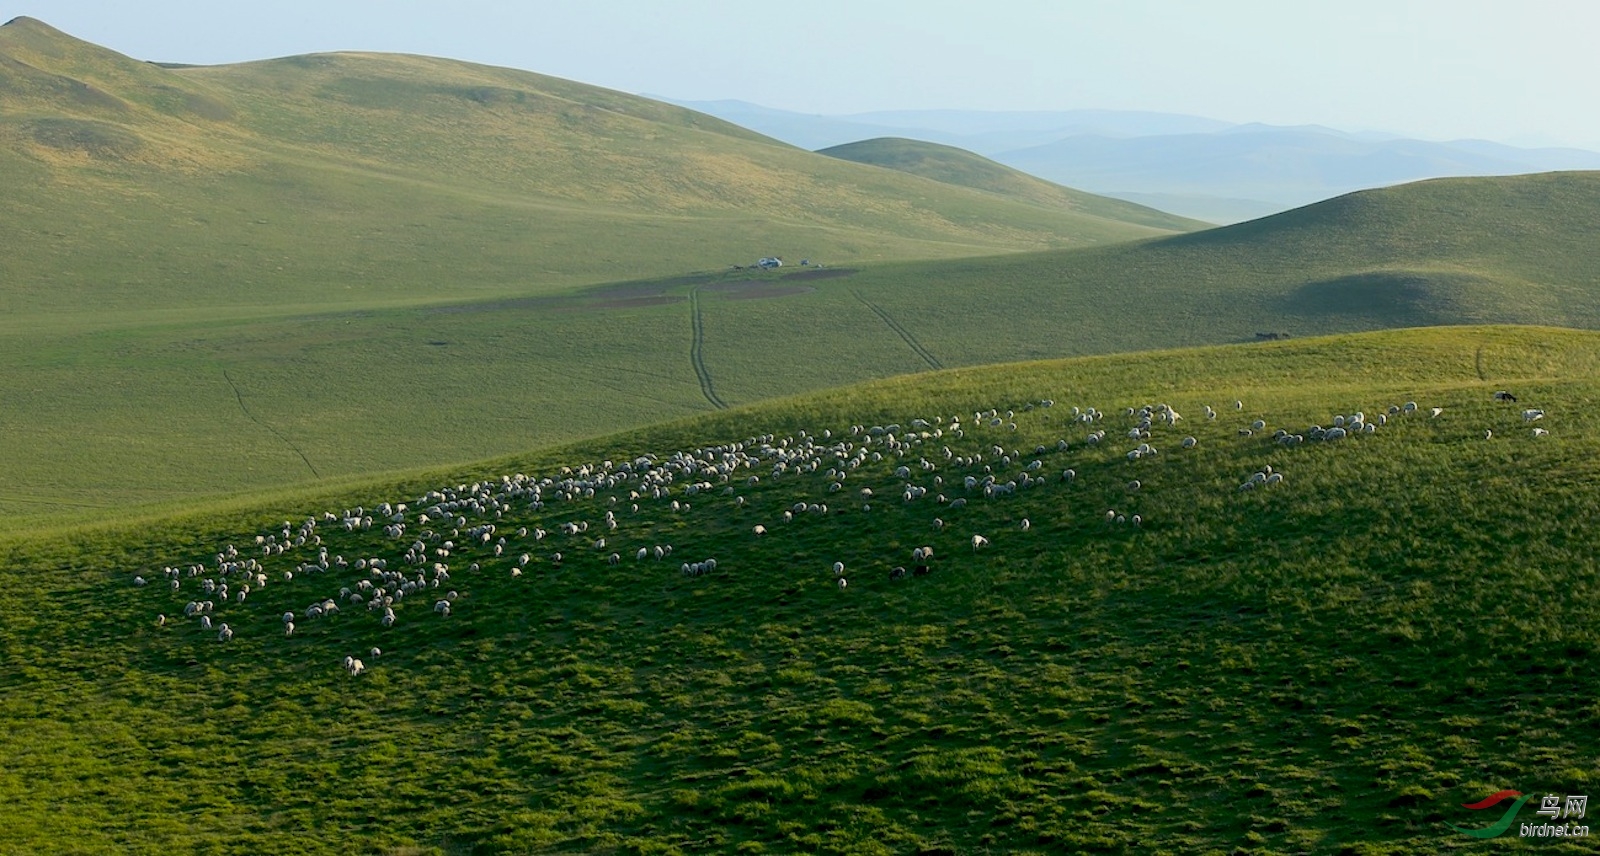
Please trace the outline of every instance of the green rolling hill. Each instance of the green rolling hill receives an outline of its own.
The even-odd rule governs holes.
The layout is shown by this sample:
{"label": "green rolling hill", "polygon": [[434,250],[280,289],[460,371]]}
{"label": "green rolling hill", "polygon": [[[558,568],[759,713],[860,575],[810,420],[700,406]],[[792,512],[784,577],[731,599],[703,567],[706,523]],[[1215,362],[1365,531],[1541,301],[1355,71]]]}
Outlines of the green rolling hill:
{"label": "green rolling hill", "polygon": [[820,157],[683,108],[542,75],[425,57],[344,53],[296,57],[220,67],[158,67],[73,38],[33,19],[19,18],[0,28],[0,170],[9,177],[3,217],[0,310],[32,322],[51,312],[209,311],[212,316],[332,305],[359,306],[542,292],[618,279],[720,269],[770,254],[844,261],[976,254],[1108,242],[1158,234],[1162,229],[975,192]]}
{"label": "green rolling hill", "polygon": [[306,306],[295,313],[181,321],[11,323],[0,341],[1,428],[10,449],[0,501],[6,527],[34,525],[41,515],[117,514],[124,509],[513,453],[521,449],[872,378],[1013,359],[1034,359],[1254,340],[1258,333],[1298,336],[1423,325],[1502,322],[1600,328],[1589,215],[1600,202],[1600,175],[1572,173],[1513,178],[1444,180],[1348,196],[1255,223],[1102,249],[756,274],[747,271],[621,283],[583,291],[413,307]]}
{"label": "green rolling hill", "polygon": [[[1350,196],[1226,229],[1111,243],[1153,230],[1006,191],[953,186],[951,168],[917,176],[797,150],[679,108],[526,73],[416,57],[334,54],[212,68],[163,68],[129,59],[22,18],[0,29],[0,169],[13,179],[0,223],[0,400],[0,528],[23,528],[88,512],[113,517],[144,508],[478,459],[796,393],[935,368],[1249,340],[1258,333],[1306,335],[1432,324],[1515,323],[1600,327],[1590,226],[1600,190],[1593,172],[1429,182]],[[785,248],[828,262],[824,269],[702,272]],[[1084,249],[1018,250],[1096,241]]]}
{"label": "green rolling hill", "polygon": [[[1600,257],[1588,235],[1600,200],[1600,173],[1580,172],[1474,179],[1443,179],[1351,194],[1272,217],[1183,236],[1078,253],[1045,253],[953,261],[941,264],[875,267],[856,279],[856,288],[915,332],[929,350],[951,364],[979,363],[993,342],[1018,341],[1016,356],[1036,357],[1251,340],[1258,332],[1300,335],[1457,323],[1521,323],[1600,328]],[[942,326],[929,323],[934,312],[951,320]]]}
{"label": "green rolling hill", "polygon": [[990,191],[1008,198],[1028,200],[1043,206],[1066,209],[1176,231],[1190,231],[1207,227],[1211,224],[1169,214],[1124,201],[1076,190],[1046,181],[963,149],[935,143],[899,138],[876,138],[820,149],[819,153],[840,159],[879,166],[925,177],[948,184]]}
{"label": "green rolling hill", "polygon": [[[1486,846],[1452,828],[1481,830],[1503,813],[1462,809],[1492,793],[1587,795],[1596,780],[1597,595],[1595,461],[1600,459],[1600,333],[1557,329],[1477,327],[1419,330],[950,370],[765,403],[512,458],[138,520],[0,536],[0,794],[7,800],[0,851],[458,854],[618,852],[1047,853],[1095,851],[1441,853]],[[1306,434],[1362,411],[1373,433],[1285,446],[1271,431]],[[891,578],[923,546],[930,574]],[[1590,852],[1573,839],[1537,842],[1541,852]],[[1143,406],[1155,417],[1145,440],[1129,439]]]}

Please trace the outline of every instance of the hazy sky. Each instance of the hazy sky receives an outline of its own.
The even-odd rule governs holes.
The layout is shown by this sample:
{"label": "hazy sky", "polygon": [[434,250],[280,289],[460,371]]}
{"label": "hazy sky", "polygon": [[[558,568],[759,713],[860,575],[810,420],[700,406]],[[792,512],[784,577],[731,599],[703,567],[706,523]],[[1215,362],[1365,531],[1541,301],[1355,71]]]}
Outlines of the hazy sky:
{"label": "hazy sky", "polygon": [[875,0],[449,0],[137,0],[0,0],[0,19],[29,14],[74,35],[141,59],[214,64],[343,48],[418,53],[520,68],[631,92],[694,100],[732,98],[803,112],[837,114],[882,109],[1133,109],[1188,113],[1239,122],[1327,125],[1348,130],[1390,130],[1430,139],[1476,138],[1600,147],[1600,115],[1593,92],[1600,77],[1600,2],[1589,0]]}

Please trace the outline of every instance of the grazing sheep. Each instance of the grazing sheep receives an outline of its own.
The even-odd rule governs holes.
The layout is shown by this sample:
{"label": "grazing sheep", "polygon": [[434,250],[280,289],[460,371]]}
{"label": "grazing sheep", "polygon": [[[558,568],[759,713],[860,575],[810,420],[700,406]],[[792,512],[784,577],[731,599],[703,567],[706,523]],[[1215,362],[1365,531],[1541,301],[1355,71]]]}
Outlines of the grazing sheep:
{"label": "grazing sheep", "polygon": [[758,524],[753,527],[753,532],[757,537],[767,534],[766,526]]}
{"label": "grazing sheep", "polygon": [[1443,407],[1432,407],[1430,411],[1430,418],[1435,418],[1439,416],[1443,411]]}
{"label": "grazing sheep", "polygon": [[832,570],[835,576],[839,576],[844,573],[845,567],[843,563],[837,561],[832,565]]}
{"label": "grazing sheep", "polygon": [[1023,518],[1021,522],[1020,527],[1022,531],[1028,531],[1031,527],[1031,521],[1027,518]]}
{"label": "grazing sheep", "polygon": [[284,635],[288,637],[293,635],[295,629],[295,625],[293,621],[288,621],[283,623],[284,631]]}
{"label": "grazing sheep", "polygon": [[847,582],[845,578],[840,577],[837,581],[838,588],[843,589],[847,587]]}
{"label": "grazing sheep", "polygon": [[1549,432],[1545,429],[1538,427],[1532,428],[1532,434],[1535,438],[1547,436]]}
{"label": "grazing sheep", "polygon": [[1517,402],[1517,398],[1509,391],[1501,390],[1493,393],[1493,399],[1496,401]]}
{"label": "grazing sheep", "polygon": [[975,554],[980,547],[986,546],[990,543],[987,538],[981,535],[973,535],[971,541],[972,547]]}
{"label": "grazing sheep", "polygon": [[1542,419],[1545,415],[1545,411],[1538,409],[1529,409],[1522,411],[1523,421],[1530,423]]}

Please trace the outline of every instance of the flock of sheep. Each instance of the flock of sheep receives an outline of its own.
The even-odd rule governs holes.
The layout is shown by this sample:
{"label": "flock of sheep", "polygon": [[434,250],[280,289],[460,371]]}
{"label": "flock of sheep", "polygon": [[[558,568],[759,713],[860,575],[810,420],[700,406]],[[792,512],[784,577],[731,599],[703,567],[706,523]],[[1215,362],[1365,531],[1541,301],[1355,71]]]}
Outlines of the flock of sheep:
{"label": "flock of sheep", "polygon": [[[366,616],[373,636],[388,634],[405,621],[444,621],[471,603],[473,585],[490,574],[531,586],[538,576],[576,567],[632,562],[641,574],[658,574],[675,549],[662,538],[660,520],[723,522],[736,515],[750,538],[769,539],[812,518],[848,513],[872,514],[875,502],[925,507],[930,539],[953,529],[976,558],[1006,538],[1027,536],[1033,521],[1023,516],[1002,532],[960,531],[968,503],[1002,502],[1015,495],[1043,490],[1087,490],[1070,463],[1076,456],[1121,483],[1119,494],[1135,505],[1143,489],[1140,468],[1199,447],[1200,439],[1180,429],[1185,417],[1165,403],[1123,408],[1120,419],[1093,407],[1060,407],[1048,398],[1012,408],[831,431],[757,436],[726,444],[584,464],[538,478],[520,473],[429,491],[407,502],[386,502],[287,521],[241,545],[229,544],[205,561],[170,565],[132,580],[166,602],[155,624],[176,629],[183,626],[225,644],[244,634],[290,637],[330,622]],[[1329,424],[1267,433],[1265,420],[1242,421],[1243,401],[1235,401],[1233,421],[1206,405],[1202,420],[1221,423],[1208,436],[1293,448],[1308,443],[1347,443],[1378,432],[1395,419],[1441,417],[1444,409],[1406,402],[1370,418],[1361,412],[1333,416]],[[879,557],[877,570],[896,582],[933,573],[936,553],[931,543],[912,548],[905,565],[893,556]],[[678,563],[678,572],[689,578],[737,573],[734,561],[708,557]],[[1238,484],[1241,492],[1278,487],[1286,476],[1269,464]],[[1137,530],[1149,522],[1126,507],[1105,509],[1106,526]],[[785,566],[803,573],[829,573],[840,590],[849,587],[844,560],[807,569],[803,560]],[[1033,438],[1049,432],[1054,442],[1018,444],[1020,420]],[[352,677],[365,673],[367,663],[352,653],[342,663]],[[1527,426],[1544,418],[1543,410],[1527,409],[1520,414]],[[375,662],[382,650],[363,644],[359,654]],[[1105,454],[1115,437],[1126,452]]]}

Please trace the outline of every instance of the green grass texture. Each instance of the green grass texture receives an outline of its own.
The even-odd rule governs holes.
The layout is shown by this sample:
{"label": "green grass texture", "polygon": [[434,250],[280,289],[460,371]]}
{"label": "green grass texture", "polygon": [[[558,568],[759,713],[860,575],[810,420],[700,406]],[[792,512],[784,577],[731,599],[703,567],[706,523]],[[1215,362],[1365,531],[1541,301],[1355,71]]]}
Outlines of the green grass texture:
{"label": "green grass texture", "polygon": [[[1549,328],[1469,327],[1408,330],[930,372],[744,406],[512,458],[190,509],[180,514],[14,533],[0,540],[0,791],[7,807],[0,852],[479,853],[1446,853],[1469,846],[1521,852],[1513,836],[1481,844],[1449,828],[1487,825],[1460,806],[1501,790],[1586,795],[1596,784],[1597,587],[1600,333]],[[377,558],[422,587],[395,601],[393,626],[340,592],[379,578],[356,564]],[[1361,411],[1375,432],[1286,446],[1273,433],[1306,434]],[[918,547],[933,547],[929,575],[890,579]],[[1182,414],[1134,439],[1142,412]],[[1540,852],[1589,852],[1581,841],[1539,841]],[[183,606],[214,600],[209,631]],[[688,577],[679,565],[709,559],[716,570]],[[339,613],[305,617],[328,599]]]}

